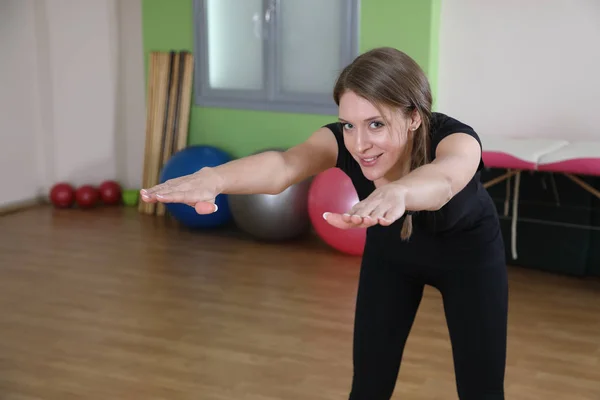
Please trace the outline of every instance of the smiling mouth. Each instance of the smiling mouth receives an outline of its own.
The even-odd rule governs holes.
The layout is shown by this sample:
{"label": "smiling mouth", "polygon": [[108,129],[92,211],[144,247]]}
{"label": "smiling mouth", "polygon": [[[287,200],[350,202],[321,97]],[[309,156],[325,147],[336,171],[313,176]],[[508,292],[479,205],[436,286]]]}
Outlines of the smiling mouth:
{"label": "smiling mouth", "polygon": [[366,166],[373,166],[381,156],[383,154],[380,154],[374,157],[366,158],[361,157],[360,160],[361,165]]}

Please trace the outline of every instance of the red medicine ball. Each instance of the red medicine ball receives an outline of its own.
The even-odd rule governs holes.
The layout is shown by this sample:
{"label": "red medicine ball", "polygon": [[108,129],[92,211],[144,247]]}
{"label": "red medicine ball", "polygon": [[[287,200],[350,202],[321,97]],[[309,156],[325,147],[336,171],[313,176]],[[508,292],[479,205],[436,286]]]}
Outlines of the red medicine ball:
{"label": "red medicine ball", "polygon": [[66,183],[58,183],[51,188],[50,195],[50,200],[53,205],[58,208],[68,208],[72,206],[75,200],[75,192],[74,188],[70,185]]}
{"label": "red medicine ball", "polygon": [[97,190],[93,186],[89,185],[83,185],[77,189],[75,194],[77,205],[81,208],[91,208],[95,206],[99,199],[99,194]]}
{"label": "red medicine ball", "polygon": [[120,203],[121,199],[121,186],[117,182],[109,180],[102,183],[99,188],[100,197],[103,203],[107,205],[115,205]]}

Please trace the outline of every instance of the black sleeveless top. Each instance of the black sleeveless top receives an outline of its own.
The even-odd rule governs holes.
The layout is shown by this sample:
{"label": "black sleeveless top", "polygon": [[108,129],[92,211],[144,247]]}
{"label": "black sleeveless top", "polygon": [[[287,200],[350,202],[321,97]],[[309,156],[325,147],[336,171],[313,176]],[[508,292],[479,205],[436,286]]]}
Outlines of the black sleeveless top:
{"label": "black sleeveless top", "polygon": [[[438,211],[420,211],[413,213],[413,236],[407,243],[412,243],[414,247],[424,243],[429,245],[435,242],[437,245],[450,244],[457,250],[478,247],[495,242],[496,248],[501,237],[499,223],[495,206],[487,191],[482,185],[480,174],[485,165],[481,158],[478,170],[467,185]],[[367,179],[363,174],[359,164],[348,151],[344,143],[342,123],[336,122],[325,125],[335,135],[338,145],[338,154],[336,166],[346,173],[352,181],[360,200],[366,199],[375,189],[374,182]],[[454,133],[463,133],[473,136],[481,144],[481,140],[473,128],[442,113],[433,113],[430,126],[430,160],[434,159],[437,146],[446,137]],[[389,236],[400,243],[399,233],[405,216],[388,227],[376,225],[367,230],[367,240],[378,239]]]}

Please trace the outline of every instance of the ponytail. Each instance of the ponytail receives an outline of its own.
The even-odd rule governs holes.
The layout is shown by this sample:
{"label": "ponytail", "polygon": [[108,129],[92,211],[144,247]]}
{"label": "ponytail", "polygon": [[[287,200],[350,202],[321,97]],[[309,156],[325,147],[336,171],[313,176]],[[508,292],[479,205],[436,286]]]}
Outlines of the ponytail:
{"label": "ponytail", "polygon": [[405,216],[405,219],[402,226],[401,235],[401,239],[403,240],[407,240],[411,237],[413,228],[413,222],[412,220],[413,216],[409,214]]}
{"label": "ponytail", "polygon": [[[421,112],[422,120],[421,124],[412,136],[413,142],[410,157],[410,171],[429,163],[430,156],[429,158],[430,139],[429,135],[430,123],[430,118],[429,113],[425,113]],[[402,226],[401,235],[401,240],[407,240],[411,237],[413,230],[413,214],[409,212],[406,212],[405,219]]]}

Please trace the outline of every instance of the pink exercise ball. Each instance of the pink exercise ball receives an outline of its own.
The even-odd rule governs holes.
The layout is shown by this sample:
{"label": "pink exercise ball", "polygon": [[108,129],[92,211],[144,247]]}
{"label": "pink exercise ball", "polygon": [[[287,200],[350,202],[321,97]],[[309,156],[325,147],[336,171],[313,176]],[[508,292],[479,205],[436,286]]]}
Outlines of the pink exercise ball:
{"label": "pink exercise ball", "polygon": [[349,211],[359,200],[358,195],[349,177],[339,168],[331,168],[315,176],[311,184],[308,195],[308,206],[309,216],[318,236],[331,247],[339,251],[350,255],[359,256],[363,254],[366,238],[366,228],[339,229],[329,224],[323,217],[324,212],[344,213]]}

